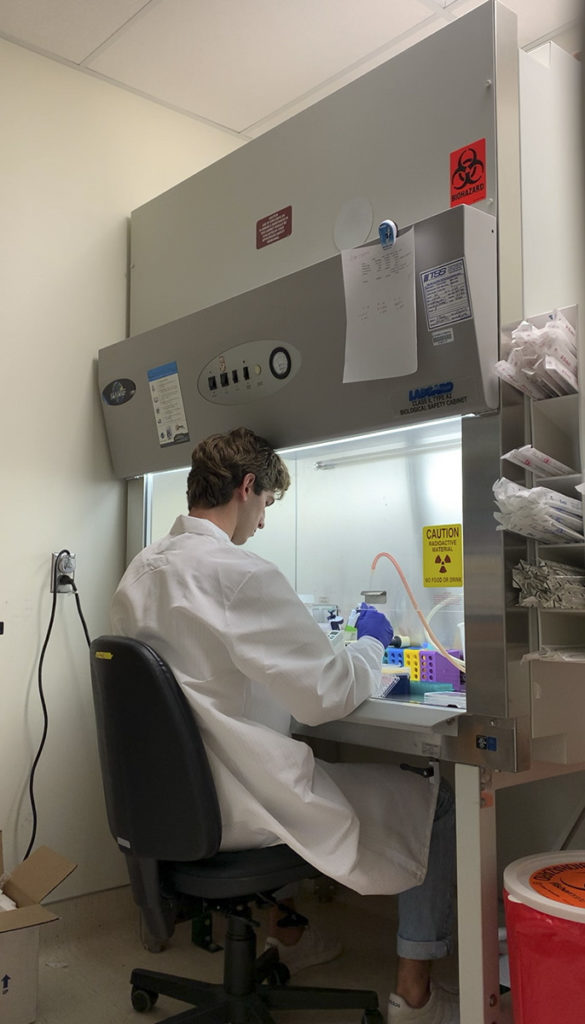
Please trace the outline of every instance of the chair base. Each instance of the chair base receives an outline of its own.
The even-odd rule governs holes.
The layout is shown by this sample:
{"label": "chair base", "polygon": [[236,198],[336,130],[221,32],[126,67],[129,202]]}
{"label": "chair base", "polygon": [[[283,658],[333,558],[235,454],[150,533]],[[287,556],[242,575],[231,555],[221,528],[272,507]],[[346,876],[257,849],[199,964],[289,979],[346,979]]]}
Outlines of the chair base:
{"label": "chair base", "polygon": [[[252,1022],[263,1024],[276,1024],[269,1010],[280,1010],[359,1009],[363,1011],[362,1020],[365,1024],[383,1024],[383,1018],[379,1010],[377,994],[373,991],[330,988],[312,988],[281,986],[257,985],[251,993],[229,994],[222,985],[211,985],[191,979],[145,970],[137,969],[132,972],[133,998],[136,993],[161,994],[192,1004],[190,1008],[164,1019],[160,1024],[248,1024]],[[144,1009],[153,1004],[154,999],[144,1005]]]}
{"label": "chair base", "polygon": [[257,960],[255,956],[256,940],[252,926],[243,918],[230,917],[226,936],[223,984],[215,984],[139,968],[133,970],[131,976],[133,1007],[139,1011],[150,1009],[160,993],[191,1004],[191,1007],[165,1019],[161,1024],[276,1024],[270,1010],[362,1009],[362,1024],[383,1024],[383,1018],[379,1010],[377,993],[370,990],[327,988],[291,987],[283,984],[267,984],[265,979],[278,979],[280,966],[276,949],[267,950]]}

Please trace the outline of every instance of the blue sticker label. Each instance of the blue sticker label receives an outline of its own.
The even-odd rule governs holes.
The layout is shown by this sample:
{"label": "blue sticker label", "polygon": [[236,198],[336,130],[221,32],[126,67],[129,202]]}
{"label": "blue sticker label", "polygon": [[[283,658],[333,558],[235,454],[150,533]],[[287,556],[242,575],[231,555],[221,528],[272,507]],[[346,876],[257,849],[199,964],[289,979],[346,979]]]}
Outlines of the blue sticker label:
{"label": "blue sticker label", "polygon": [[147,373],[160,448],[189,441],[190,437],[187,425],[178,372],[178,364],[174,361],[149,369]]}
{"label": "blue sticker label", "polygon": [[476,735],[476,747],[481,750],[486,750],[494,753],[497,749],[497,738],[492,736]]}

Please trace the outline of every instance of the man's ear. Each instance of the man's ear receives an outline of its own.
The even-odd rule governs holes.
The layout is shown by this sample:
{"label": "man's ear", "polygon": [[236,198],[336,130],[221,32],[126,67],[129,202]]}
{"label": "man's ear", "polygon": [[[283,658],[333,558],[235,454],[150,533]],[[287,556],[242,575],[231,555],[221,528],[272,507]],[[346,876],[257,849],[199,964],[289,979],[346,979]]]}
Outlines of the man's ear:
{"label": "man's ear", "polygon": [[249,495],[254,493],[253,490],[253,486],[256,478],[254,473],[246,473],[240,485],[237,490],[242,500],[246,501]]}

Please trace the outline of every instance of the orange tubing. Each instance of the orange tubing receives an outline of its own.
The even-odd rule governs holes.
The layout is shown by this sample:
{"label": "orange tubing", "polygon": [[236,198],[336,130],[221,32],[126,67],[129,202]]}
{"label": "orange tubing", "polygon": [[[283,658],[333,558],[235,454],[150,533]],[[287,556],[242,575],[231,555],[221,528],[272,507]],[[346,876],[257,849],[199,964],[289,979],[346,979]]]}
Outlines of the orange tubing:
{"label": "orange tubing", "polygon": [[385,557],[389,559],[397,571],[412,604],[417,614],[423,625],[425,632],[431,641],[443,656],[455,667],[464,672],[465,670],[465,663],[463,660],[456,658],[447,651],[432,631],[428,622],[419,607],[413,592],[397,560],[392,555],[384,551],[377,554],[373,560],[371,566],[371,571],[374,571],[380,558]]}

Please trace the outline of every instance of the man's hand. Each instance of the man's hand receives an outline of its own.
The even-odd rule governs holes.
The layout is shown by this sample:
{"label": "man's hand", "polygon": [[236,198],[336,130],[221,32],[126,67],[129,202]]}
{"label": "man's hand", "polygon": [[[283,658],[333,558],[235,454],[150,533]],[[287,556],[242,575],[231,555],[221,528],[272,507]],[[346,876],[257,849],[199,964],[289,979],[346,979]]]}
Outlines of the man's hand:
{"label": "man's hand", "polygon": [[390,643],[394,634],[392,626],[386,616],[371,605],[362,602],[359,612],[359,616],[356,624],[358,639],[364,636],[370,636],[380,641],[385,649]]}

